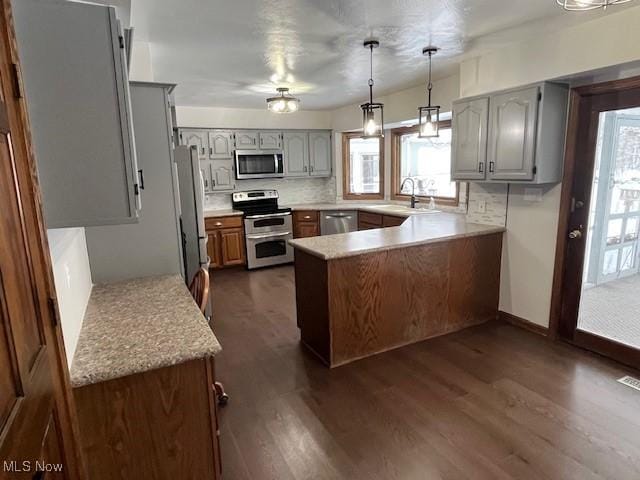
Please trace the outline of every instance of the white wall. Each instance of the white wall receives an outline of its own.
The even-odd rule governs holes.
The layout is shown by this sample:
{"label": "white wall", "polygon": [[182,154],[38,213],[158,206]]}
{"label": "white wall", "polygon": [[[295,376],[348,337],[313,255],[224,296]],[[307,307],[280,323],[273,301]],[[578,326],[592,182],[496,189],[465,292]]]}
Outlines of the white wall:
{"label": "white wall", "polygon": [[[508,46],[462,62],[460,69],[460,96],[469,96],[545,80],[573,77],[590,77],[584,72],[597,71],[600,77],[612,76],[601,70],[608,68],[618,77],[625,73],[618,65],[640,60],[640,38],[638,34],[640,22],[640,7],[634,7],[533,39]],[[538,203],[525,202],[522,188],[512,184],[509,195],[502,272],[500,308],[507,312],[543,326],[548,326],[561,189],[561,184],[543,189],[542,201]],[[499,187],[506,195],[507,186]]]}
{"label": "white wall", "polygon": [[84,228],[70,228],[48,230],[48,236],[55,284],[61,319],[61,324],[67,358],[67,364],[71,366],[84,316],[92,287],[92,282],[88,256]]}
{"label": "white wall", "polygon": [[331,111],[312,111],[302,110],[292,114],[275,114],[268,111],[265,104],[265,109],[247,109],[237,108],[176,106],[177,127],[221,128],[292,129],[331,129]]}
{"label": "white wall", "polygon": [[151,48],[149,42],[136,41],[134,40],[132,44],[131,59],[130,63],[129,78],[132,81],[145,81],[152,82],[154,78],[151,54]]}

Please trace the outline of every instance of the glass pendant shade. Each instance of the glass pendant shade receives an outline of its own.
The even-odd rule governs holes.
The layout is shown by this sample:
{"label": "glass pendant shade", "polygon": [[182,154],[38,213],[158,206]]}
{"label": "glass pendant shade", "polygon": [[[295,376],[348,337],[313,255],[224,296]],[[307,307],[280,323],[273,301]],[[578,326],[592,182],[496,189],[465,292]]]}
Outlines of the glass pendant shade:
{"label": "glass pendant shade", "polygon": [[439,122],[440,106],[430,106],[428,107],[419,107],[419,127],[418,136],[421,138],[430,138],[439,136]]}
{"label": "glass pendant shade", "polygon": [[362,104],[361,106],[363,117],[363,129],[362,138],[379,138],[384,136],[384,104],[373,101],[373,87],[374,83],[373,78],[373,49],[379,47],[379,42],[375,40],[369,40],[364,42],[364,47],[370,49],[370,54],[371,76],[368,82],[369,90],[369,102]]}
{"label": "glass pendant shade", "polygon": [[269,111],[276,113],[291,113],[296,112],[299,108],[300,100],[288,94],[289,89],[283,87],[276,90],[281,94],[279,96],[267,98],[267,106]]}
{"label": "glass pendant shade", "polygon": [[600,8],[606,9],[609,6],[617,5],[627,3],[632,0],[556,0],[558,5],[562,6],[565,10],[572,11],[583,11],[592,10]]}
{"label": "glass pendant shade", "polygon": [[418,108],[419,121],[418,138],[428,138],[439,137],[440,106],[436,105],[435,106],[431,105],[432,82],[431,73],[431,57],[439,50],[435,47],[430,46],[423,48],[423,55],[428,55],[429,59],[428,84],[427,90],[428,94],[428,106],[423,106]]}

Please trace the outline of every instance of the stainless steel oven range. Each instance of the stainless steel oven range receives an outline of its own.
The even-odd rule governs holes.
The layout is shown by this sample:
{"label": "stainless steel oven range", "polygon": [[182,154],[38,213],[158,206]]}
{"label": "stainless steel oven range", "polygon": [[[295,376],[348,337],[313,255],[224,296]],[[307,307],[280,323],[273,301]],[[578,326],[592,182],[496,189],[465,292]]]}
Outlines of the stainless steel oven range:
{"label": "stainless steel oven range", "polygon": [[244,212],[245,239],[247,252],[247,268],[251,269],[293,262],[293,249],[287,242],[293,238],[293,230],[291,209],[278,207],[278,194],[276,190],[254,190],[252,191],[236,192],[232,194],[233,208]]}

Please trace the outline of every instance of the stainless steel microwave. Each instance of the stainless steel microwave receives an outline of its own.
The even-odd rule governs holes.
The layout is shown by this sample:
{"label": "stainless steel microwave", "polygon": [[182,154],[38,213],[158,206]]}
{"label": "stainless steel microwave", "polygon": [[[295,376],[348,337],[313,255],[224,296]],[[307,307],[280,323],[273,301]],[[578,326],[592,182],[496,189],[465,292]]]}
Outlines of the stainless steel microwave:
{"label": "stainless steel microwave", "polygon": [[282,151],[240,150],[235,150],[235,161],[236,179],[273,178],[284,177],[283,156]]}

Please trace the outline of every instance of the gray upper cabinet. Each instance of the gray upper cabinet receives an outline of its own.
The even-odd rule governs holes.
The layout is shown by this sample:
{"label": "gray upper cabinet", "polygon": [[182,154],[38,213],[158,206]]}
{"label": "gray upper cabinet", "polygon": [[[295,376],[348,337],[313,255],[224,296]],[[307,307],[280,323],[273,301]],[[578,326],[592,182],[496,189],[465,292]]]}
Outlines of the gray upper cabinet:
{"label": "gray upper cabinet", "polygon": [[264,150],[273,149],[282,149],[282,133],[273,131],[266,131],[264,132],[259,132],[259,145],[260,149]]}
{"label": "gray upper cabinet", "polygon": [[211,162],[212,191],[226,191],[235,189],[235,179],[233,167],[233,162],[230,158],[226,160],[215,160]]}
{"label": "gray upper cabinet", "polygon": [[259,139],[258,132],[252,131],[235,131],[235,148],[238,150],[247,150],[258,149]]}
{"label": "gray upper cabinet", "polygon": [[47,228],[54,228],[137,223],[141,194],[139,183],[127,73],[121,30],[113,7],[57,0],[22,0],[13,3],[16,33],[21,59],[22,71]]}
{"label": "gray upper cabinet", "polygon": [[[568,85],[547,82],[535,85],[492,94],[483,97],[460,100],[454,103],[452,125],[453,130],[452,145],[452,179],[506,183],[527,183],[536,184],[555,183],[561,181],[565,139],[568,98]],[[486,113],[488,107],[488,125]]]}
{"label": "gray upper cabinet", "polygon": [[221,130],[208,131],[209,151],[209,157],[212,159],[219,159],[232,158],[234,149],[234,139],[233,132]]}
{"label": "gray upper cabinet", "polygon": [[180,145],[193,146],[197,147],[199,160],[203,160],[209,158],[209,149],[208,134],[206,130],[182,129],[180,131]]}
{"label": "gray upper cabinet", "polygon": [[309,170],[311,176],[331,176],[331,136],[330,132],[309,132]]}
{"label": "gray upper cabinet", "polygon": [[283,135],[283,143],[285,172],[285,176],[290,177],[294,177],[309,176],[309,134],[306,132],[285,132]]}
{"label": "gray upper cabinet", "polygon": [[488,144],[488,178],[495,180],[532,180],[534,176],[536,127],[539,87],[534,87],[492,96],[490,110],[490,124]]}
{"label": "gray upper cabinet", "polygon": [[485,178],[487,147],[487,132],[489,109],[489,97],[466,101],[454,102],[452,118],[452,180],[480,180]]}

